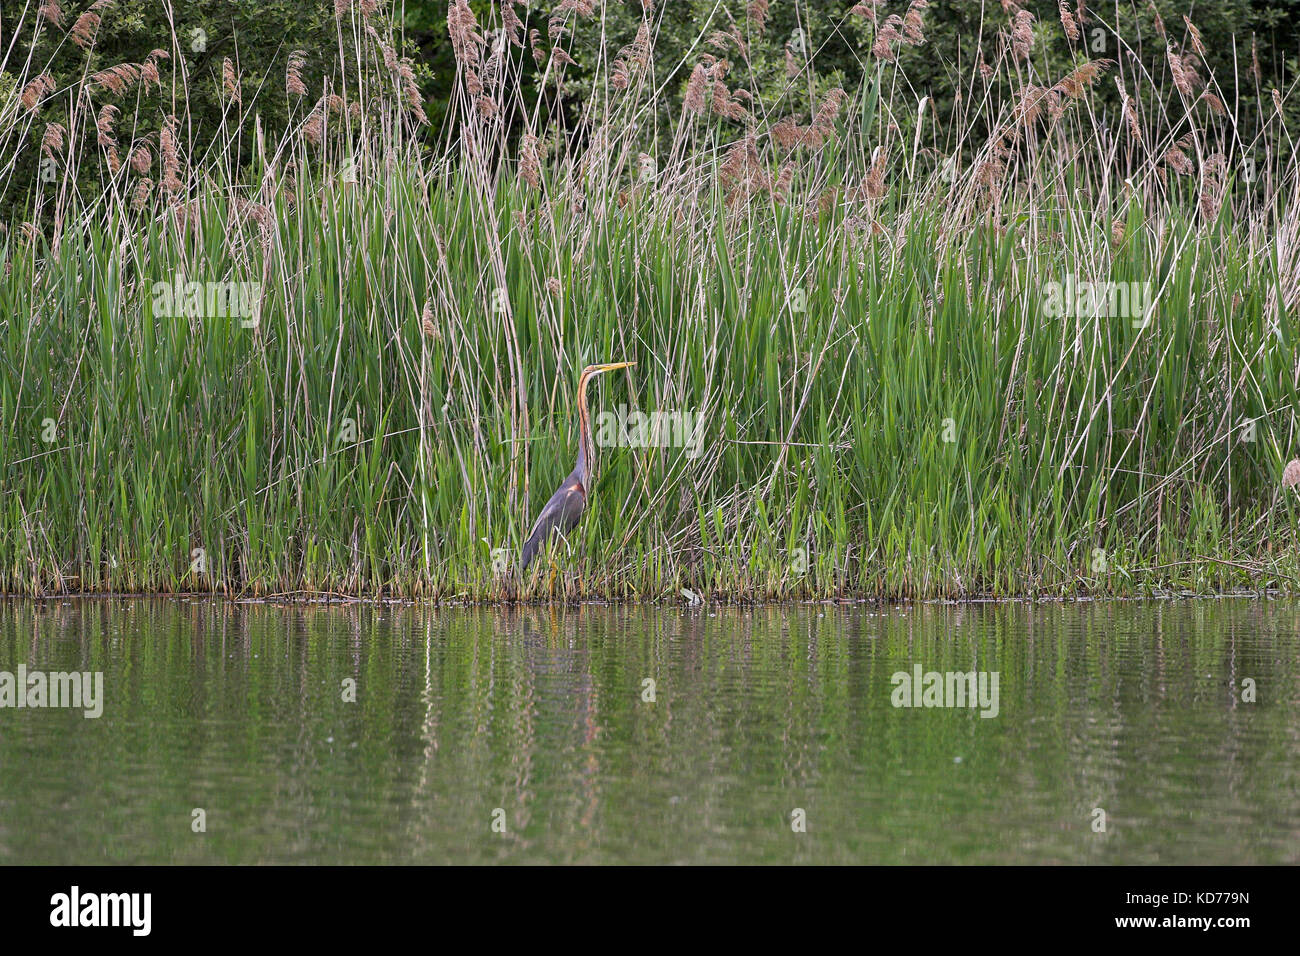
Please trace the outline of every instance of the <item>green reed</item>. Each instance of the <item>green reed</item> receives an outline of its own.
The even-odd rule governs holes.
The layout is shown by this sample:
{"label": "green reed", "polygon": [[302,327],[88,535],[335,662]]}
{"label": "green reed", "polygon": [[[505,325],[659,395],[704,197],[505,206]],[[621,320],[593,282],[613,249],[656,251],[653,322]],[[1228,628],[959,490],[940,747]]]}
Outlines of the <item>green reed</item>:
{"label": "green reed", "polygon": [[[432,154],[417,147],[394,112],[321,139],[296,130],[236,173],[219,161],[187,170],[185,193],[133,203],[125,177],[94,201],[60,197],[61,229],[10,229],[0,260],[0,592],[213,591],[251,595],[325,593],[467,599],[879,597],[1100,593],[1296,585],[1296,498],[1278,483],[1297,441],[1294,169],[1275,170],[1273,193],[1205,203],[1204,190],[1149,163],[1123,183],[1086,139],[1081,105],[1047,135],[1006,118],[1005,176],[987,177],[987,148],[950,177],[937,157],[889,139],[878,76],[848,102],[828,145],[784,168],[774,145],[684,125],[664,170],[638,175],[635,101],[599,104],[601,129],[631,131],[545,160],[531,186],[503,127],[470,113],[458,141]],[[585,520],[521,579],[515,562],[534,515],[572,466],[577,446],[575,383],[587,363],[636,360],[591,388],[592,412],[690,413],[699,446],[601,446]],[[1072,278],[1151,290],[1136,315],[1053,307],[1051,290]],[[191,313],[157,292],[192,282],[255,287],[250,315]]]}
{"label": "green reed", "polygon": [[[1286,584],[1294,580],[1294,508],[1277,490],[1297,407],[1290,318],[1265,307],[1278,280],[1273,262],[1234,245],[1227,229],[1172,216],[1155,231],[1131,210],[1132,238],[1114,250],[1107,279],[1163,283],[1148,320],[1046,315],[1044,285],[1090,264],[1110,239],[1086,228],[1093,210],[1065,210],[1000,231],[978,226],[945,247],[937,218],[922,215],[884,236],[865,235],[834,209],[811,220],[779,208],[738,218],[719,203],[700,213],[684,234],[632,202],[580,237],[576,212],[502,185],[491,199],[493,235],[475,217],[468,183],[400,173],[350,183],[302,174],[264,227],[236,212],[228,191],[213,187],[187,222],[171,216],[140,227],[97,216],[57,245],[16,246],[0,294],[5,336],[0,443],[5,464],[0,546],[3,590],[217,590],[258,594],[301,590],[471,597],[677,595],[680,590],[741,596],[926,595]],[[702,423],[697,457],[687,448],[602,447],[587,519],[518,585],[512,565],[530,518],[571,466],[576,447],[574,382],[582,365],[624,358],[639,365],[592,388],[593,410],[689,410]],[[255,327],[238,319],[155,315],[155,283],[177,278],[264,283]]]}

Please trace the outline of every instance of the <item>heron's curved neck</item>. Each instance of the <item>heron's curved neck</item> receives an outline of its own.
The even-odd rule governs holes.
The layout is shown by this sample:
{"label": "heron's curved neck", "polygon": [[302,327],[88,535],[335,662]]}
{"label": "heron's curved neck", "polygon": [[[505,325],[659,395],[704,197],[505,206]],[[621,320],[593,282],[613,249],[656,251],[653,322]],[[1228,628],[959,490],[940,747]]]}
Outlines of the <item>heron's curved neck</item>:
{"label": "heron's curved neck", "polygon": [[594,451],[586,393],[588,383],[591,376],[584,373],[580,378],[578,392],[579,442],[577,459],[574,471],[586,491],[590,488],[590,478],[594,461]]}

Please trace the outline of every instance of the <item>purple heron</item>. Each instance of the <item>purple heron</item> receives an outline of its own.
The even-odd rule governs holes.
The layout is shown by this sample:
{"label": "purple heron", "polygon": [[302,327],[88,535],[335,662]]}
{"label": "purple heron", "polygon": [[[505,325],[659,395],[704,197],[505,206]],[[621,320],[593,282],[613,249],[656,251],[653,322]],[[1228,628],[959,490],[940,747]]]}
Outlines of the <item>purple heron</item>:
{"label": "purple heron", "polygon": [[633,366],[636,362],[619,362],[587,366],[581,373],[578,384],[578,405],[579,445],[575,467],[543,508],[531,530],[522,550],[522,569],[526,570],[539,551],[554,533],[567,534],[578,522],[585,508],[590,487],[594,449],[586,395],[587,384],[594,377],[603,373]]}

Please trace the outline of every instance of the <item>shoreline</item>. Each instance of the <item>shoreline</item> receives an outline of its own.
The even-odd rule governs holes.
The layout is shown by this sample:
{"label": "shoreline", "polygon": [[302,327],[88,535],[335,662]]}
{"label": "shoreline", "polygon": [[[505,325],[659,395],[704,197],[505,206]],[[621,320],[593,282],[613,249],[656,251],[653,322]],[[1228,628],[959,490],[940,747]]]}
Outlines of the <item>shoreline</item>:
{"label": "shoreline", "polygon": [[284,595],[245,597],[207,592],[118,591],[61,593],[44,595],[0,593],[0,603],[94,602],[118,599],[126,601],[186,601],[192,603],[252,605],[283,607],[324,606],[355,607],[359,606],[440,609],[543,609],[593,607],[695,610],[706,608],[743,609],[862,606],[900,608],[943,606],[1010,605],[1122,604],[1240,599],[1300,601],[1300,592],[1270,588],[1250,591],[1196,592],[1161,589],[1148,594],[1124,594],[1024,595],[1008,596],[974,595],[963,597],[893,598],[843,597],[832,598],[738,599],[732,596],[690,603],[682,599],[594,599],[574,601],[441,599],[431,600],[408,597],[380,597],[329,595],[318,592],[306,592],[298,599]]}

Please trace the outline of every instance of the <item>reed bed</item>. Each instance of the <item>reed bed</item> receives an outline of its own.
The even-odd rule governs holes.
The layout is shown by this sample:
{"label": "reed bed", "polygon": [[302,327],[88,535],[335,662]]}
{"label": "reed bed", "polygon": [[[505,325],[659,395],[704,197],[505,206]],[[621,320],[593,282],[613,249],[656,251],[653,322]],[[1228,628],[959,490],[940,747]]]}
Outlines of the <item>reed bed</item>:
{"label": "reed bed", "polygon": [[[745,92],[744,62],[704,52],[668,73],[654,61],[654,6],[634,44],[610,50],[576,122],[519,95],[519,72],[534,61],[549,83],[565,70],[567,35],[601,27],[589,4],[561,0],[546,18],[505,3],[484,23],[460,0],[448,6],[459,69],[454,127],[426,130],[408,63],[398,58],[378,5],[340,5],[340,71],[310,90],[290,55],[283,82],[302,93],[290,130],[268,139],[232,63],[227,138],[203,154],[187,138],[178,55],[149,62],[178,96],[150,97],[142,65],[72,90],[47,90],[39,64],[4,64],[19,76],[0,115],[0,145],[102,169],[97,191],[66,175],[43,185],[0,241],[0,592],[34,594],[153,591],[475,600],[900,598],[1147,593],[1297,587],[1297,497],[1282,475],[1299,448],[1295,309],[1300,297],[1300,202],[1281,102],[1246,143],[1217,82],[1171,51],[1172,79],[1149,76],[1135,63],[1084,60],[1065,77],[1038,73],[1023,10],[990,8],[990,59],[954,76],[964,104],[951,128],[937,128],[899,74],[891,52],[924,41],[924,4],[859,4],[844,12],[875,24],[862,88],[820,90],[795,69],[790,96],[815,99],[807,113],[772,113]],[[605,443],[584,522],[521,577],[515,562],[533,517],[572,465],[577,445],[574,383],[587,363],[636,360],[592,388],[592,412],[690,413],[698,443]],[[1130,312],[1116,316],[1067,301],[1086,282],[1121,289]],[[246,291],[246,314],[213,315],[212,286]],[[1178,110],[1140,109],[1142,89],[1175,82]],[[1121,113],[1099,111],[1091,91],[1105,81],[1128,91]],[[669,130],[656,109],[669,83],[681,84],[684,108]],[[41,110],[69,102],[69,120],[50,131]]]}

